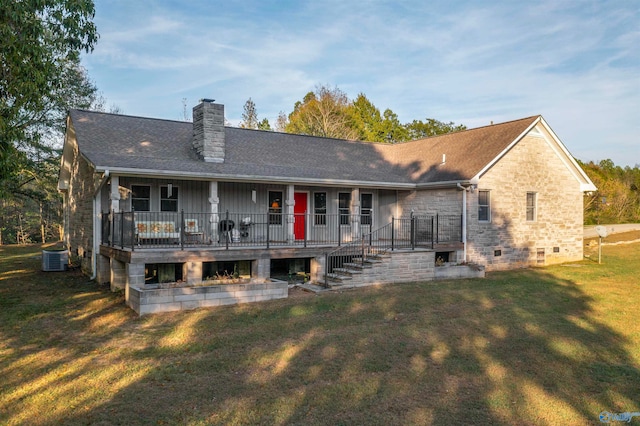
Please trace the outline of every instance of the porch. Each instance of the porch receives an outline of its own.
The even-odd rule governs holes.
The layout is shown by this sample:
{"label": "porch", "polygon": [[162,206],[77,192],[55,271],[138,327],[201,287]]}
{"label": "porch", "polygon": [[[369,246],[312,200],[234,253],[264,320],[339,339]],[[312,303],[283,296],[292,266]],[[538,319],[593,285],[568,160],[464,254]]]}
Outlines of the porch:
{"label": "porch", "polygon": [[297,214],[289,215],[278,213],[251,214],[226,212],[220,216],[212,213],[176,212],[130,212],[102,214],[102,232],[97,265],[97,274],[99,282],[110,282],[113,289],[147,288],[150,284],[177,282],[187,286],[198,285],[212,277],[235,275],[248,279],[251,284],[268,283],[273,277],[302,274],[307,279],[328,286],[327,274],[331,273],[347,259],[352,260],[359,257],[364,263],[365,257],[360,253],[403,252],[430,252],[432,259],[438,251],[456,253],[462,248],[462,218],[456,215],[412,216],[400,218],[391,218],[391,222],[381,228],[373,229],[371,218],[363,215]]}
{"label": "porch", "polygon": [[333,248],[351,244],[366,239],[366,243],[391,249],[420,247],[434,249],[451,245],[458,245],[462,240],[462,217],[458,215],[411,216],[398,218],[391,217],[391,222],[377,229],[373,229],[373,215],[315,214],[290,214],[267,212],[262,214],[226,212],[220,215],[211,213],[189,212],[182,211],[178,212],[119,212],[103,213],[101,219],[101,245],[126,251],[177,250],[203,249],[214,251],[241,249],[263,249],[314,247]]}

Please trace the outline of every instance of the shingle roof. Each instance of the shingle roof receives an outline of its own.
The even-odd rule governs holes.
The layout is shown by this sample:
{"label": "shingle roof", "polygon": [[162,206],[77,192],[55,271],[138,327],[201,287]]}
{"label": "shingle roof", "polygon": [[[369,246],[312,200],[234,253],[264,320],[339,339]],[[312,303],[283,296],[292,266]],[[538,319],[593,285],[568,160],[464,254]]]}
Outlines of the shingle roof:
{"label": "shingle roof", "polygon": [[[534,117],[395,145],[334,139],[225,127],[225,163],[208,163],[199,159],[192,147],[192,123],[111,114],[81,110],[71,110],[70,115],[80,152],[98,169],[126,169],[132,172],[147,173],[161,170],[164,174],[183,175],[187,174],[195,177],[238,176],[247,179],[267,179],[296,181],[353,182],[374,184],[386,183],[400,186],[447,181],[461,181],[470,179],[505,149],[539,117]],[[446,163],[441,166],[442,154],[446,154]]]}
{"label": "shingle roof", "polygon": [[[413,164],[412,180],[418,183],[469,180],[475,176],[518,138],[540,117],[538,115],[526,118],[448,134],[402,143],[395,145],[395,161],[405,167],[409,164]],[[443,165],[443,154],[445,161]]]}

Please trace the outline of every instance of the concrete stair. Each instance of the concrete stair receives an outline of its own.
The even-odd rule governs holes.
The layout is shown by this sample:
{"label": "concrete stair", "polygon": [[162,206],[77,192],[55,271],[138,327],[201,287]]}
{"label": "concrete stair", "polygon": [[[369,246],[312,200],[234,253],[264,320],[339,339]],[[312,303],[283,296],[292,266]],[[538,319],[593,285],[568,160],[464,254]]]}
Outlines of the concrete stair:
{"label": "concrete stair", "polygon": [[375,255],[367,257],[363,262],[361,258],[354,258],[352,262],[344,263],[342,268],[334,268],[332,273],[327,274],[327,282],[320,284],[323,284],[329,288],[351,288],[356,286],[363,280],[358,279],[362,274],[366,274],[368,270],[372,269],[376,265],[383,263],[387,256],[383,255]]}

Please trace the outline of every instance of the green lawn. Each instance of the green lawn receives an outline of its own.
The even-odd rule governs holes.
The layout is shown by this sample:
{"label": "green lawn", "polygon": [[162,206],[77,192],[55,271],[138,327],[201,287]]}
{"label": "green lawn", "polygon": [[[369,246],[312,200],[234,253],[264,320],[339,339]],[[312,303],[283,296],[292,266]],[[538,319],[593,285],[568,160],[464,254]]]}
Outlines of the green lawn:
{"label": "green lawn", "polygon": [[0,246],[0,424],[113,424],[194,425],[217,424],[382,424],[599,424],[599,412],[640,412],[640,243],[604,247],[602,266],[589,259],[573,265],[488,274],[485,279],[393,285],[317,296],[294,289],[287,300],[137,318],[123,303],[123,296],[89,281],[77,272],[40,272],[40,247]]}

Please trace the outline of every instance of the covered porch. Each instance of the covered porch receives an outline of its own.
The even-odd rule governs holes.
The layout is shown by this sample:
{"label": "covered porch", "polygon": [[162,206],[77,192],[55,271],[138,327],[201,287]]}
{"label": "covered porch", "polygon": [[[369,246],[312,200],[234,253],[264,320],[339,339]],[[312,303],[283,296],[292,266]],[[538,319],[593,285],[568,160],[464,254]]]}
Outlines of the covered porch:
{"label": "covered porch", "polygon": [[195,248],[219,251],[242,248],[261,249],[296,247],[338,247],[363,240],[368,244],[374,243],[392,248],[412,248],[418,246],[432,249],[443,244],[454,244],[462,241],[462,218],[458,215],[412,215],[400,218],[391,217],[390,222],[378,228],[373,227],[372,216],[314,214],[306,213],[287,215],[280,213],[233,213],[228,211],[221,215],[197,212],[132,212],[103,213],[101,220],[101,245],[128,251],[162,249],[182,250]]}

